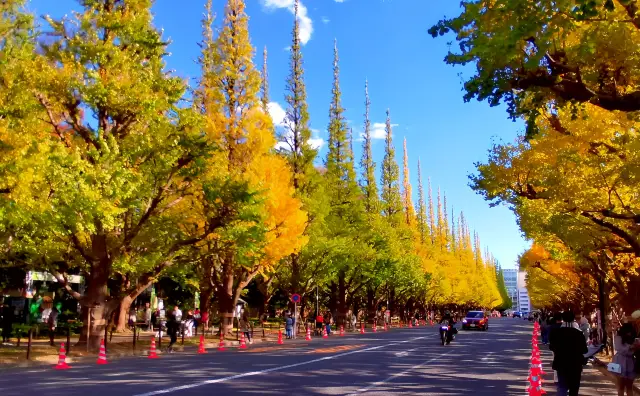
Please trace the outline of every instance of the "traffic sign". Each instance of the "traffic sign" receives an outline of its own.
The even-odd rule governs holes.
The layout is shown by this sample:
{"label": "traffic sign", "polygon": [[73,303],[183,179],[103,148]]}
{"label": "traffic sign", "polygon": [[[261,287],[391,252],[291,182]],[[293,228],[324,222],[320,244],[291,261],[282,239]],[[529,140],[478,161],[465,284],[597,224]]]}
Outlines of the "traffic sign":
{"label": "traffic sign", "polygon": [[295,303],[299,303],[301,299],[300,295],[298,294],[293,294],[291,297],[291,301]]}

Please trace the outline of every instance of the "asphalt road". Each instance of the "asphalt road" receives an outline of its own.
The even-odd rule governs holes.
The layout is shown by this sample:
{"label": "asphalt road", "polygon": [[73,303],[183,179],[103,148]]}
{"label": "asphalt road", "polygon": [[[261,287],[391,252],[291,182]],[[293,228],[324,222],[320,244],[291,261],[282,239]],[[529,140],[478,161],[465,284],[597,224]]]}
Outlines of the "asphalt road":
{"label": "asphalt road", "polygon": [[532,325],[520,319],[491,319],[489,331],[461,331],[450,346],[440,346],[437,327],[424,327],[341,337],[333,335],[328,339],[317,338],[309,342],[296,341],[283,346],[254,344],[244,351],[233,349],[223,352],[211,351],[205,355],[178,353],[153,360],[142,358],[123,358],[104,366],[77,364],[67,371],[56,371],[50,368],[10,370],[0,373],[0,396],[27,395],[80,395],[99,396],[126,395],[149,396],[166,394],[183,396],[202,395],[364,395],[368,396],[417,395],[458,395],[469,393],[476,395],[521,395],[525,392]]}

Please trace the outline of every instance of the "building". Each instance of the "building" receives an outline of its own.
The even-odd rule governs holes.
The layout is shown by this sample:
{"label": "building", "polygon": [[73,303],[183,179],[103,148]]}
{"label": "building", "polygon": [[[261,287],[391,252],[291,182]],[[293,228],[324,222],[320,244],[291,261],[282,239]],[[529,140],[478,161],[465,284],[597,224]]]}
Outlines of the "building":
{"label": "building", "polygon": [[512,301],[512,309],[517,311],[518,303],[518,269],[502,269],[503,273],[503,277],[506,289],[508,294]]}
{"label": "building", "polygon": [[528,314],[532,309],[528,293],[526,286],[526,273],[523,271],[517,273],[517,310],[524,314]]}

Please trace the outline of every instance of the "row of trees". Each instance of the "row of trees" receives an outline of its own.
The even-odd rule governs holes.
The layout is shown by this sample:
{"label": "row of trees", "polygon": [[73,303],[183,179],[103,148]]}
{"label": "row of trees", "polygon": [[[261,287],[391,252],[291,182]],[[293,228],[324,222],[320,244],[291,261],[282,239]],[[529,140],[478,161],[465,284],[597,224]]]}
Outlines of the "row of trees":
{"label": "row of trees", "polygon": [[[269,96],[265,49],[262,74],[255,67],[243,0],[227,0],[221,27],[215,31],[211,0],[206,4],[199,61],[202,75],[194,88],[165,70],[166,43],[152,23],[151,0],[85,0],[71,19],[56,20],[46,17],[48,31],[37,30],[32,16],[23,9],[24,0],[11,0],[0,3],[0,246],[2,265],[50,272],[82,306],[85,323],[81,338],[96,346],[106,323],[112,319],[123,329],[131,302],[162,276],[194,279],[201,296],[200,307],[208,311],[215,300],[224,332],[230,331],[235,304],[249,283],[257,279],[266,301],[278,290],[286,295],[300,293],[306,305],[309,293],[316,285],[330,291],[329,306],[342,321],[348,309],[363,299],[372,312],[387,298],[392,310],[450,304],[492,307],[502,304],[494,258],[481,249],[479,237],[471,233],[463,215],[450,217],[439,195],[435,210],[429,185],[428,198],[420,181],[416,208],[413,204],[405,142],[402,189],[389,116],[387,112],[386,146],[379,188],[371,148],[368,92],[366,96],[363,156],[357,167],[353,149],[353,133],[347,125],[341,100],[337,46],[334,52],[334,78],[329,115],[328,153],[322,167],[316,166],[317,151],[312,147],[296,7],[285,99],[287,106],[284,130],[276,131],[268,112]],[[66,282],[70,274],[83,274],[87,287],[81,295]]]}
{"label": "row of trees", "polygon": [[532,247],[520,257],[520,267],[528,273],[527,281],[533,304],[538,307],[555,307],[572,305],[576,308],[591,307],[599,301],[607,312],[612,307],[630,313],[640,307],[640,200],[638,195],[640,179],[639,92],[640,3],[635,0],[594,2],[574,0],[527,2],[515,0],[500,0],[492,2],[465,2],[460,16],[441,21],[430,29],[433,36],[455,33],[461,51],[448,53],[445,62],[452,64],[475,63],[475,73],[465,83],[466,99],[487,100],[491,105],[506,104],[512,118],[526,120],[527,129],[516,142],[496,144],[490,151],[488,161],[477,165],[477,173],[471,176],[471,186],[493,204],[505,203],[512,208],[526,237],[533,241]]}

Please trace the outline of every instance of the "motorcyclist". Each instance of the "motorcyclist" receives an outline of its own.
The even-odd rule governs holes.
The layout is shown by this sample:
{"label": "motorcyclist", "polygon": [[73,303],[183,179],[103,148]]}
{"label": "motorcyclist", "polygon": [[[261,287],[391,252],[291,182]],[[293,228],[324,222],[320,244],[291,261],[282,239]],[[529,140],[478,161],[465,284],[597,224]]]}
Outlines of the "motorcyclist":
{"label": "motorcyclist", "polygon": [[440,324],[445,323],[452,327],[454,323],[453,317],[452,317],[451,313],[447,310],[442,317],[439,323]]}
{"label": "motorcyclist", "polygon": [[451,313],[447,310],[442,317],[439,323],[441,326],[444,322],[449,328],[446,335],[446,337],[447,343],[451,341],[453,337],[454,330],[454,326],[455,322]]}

